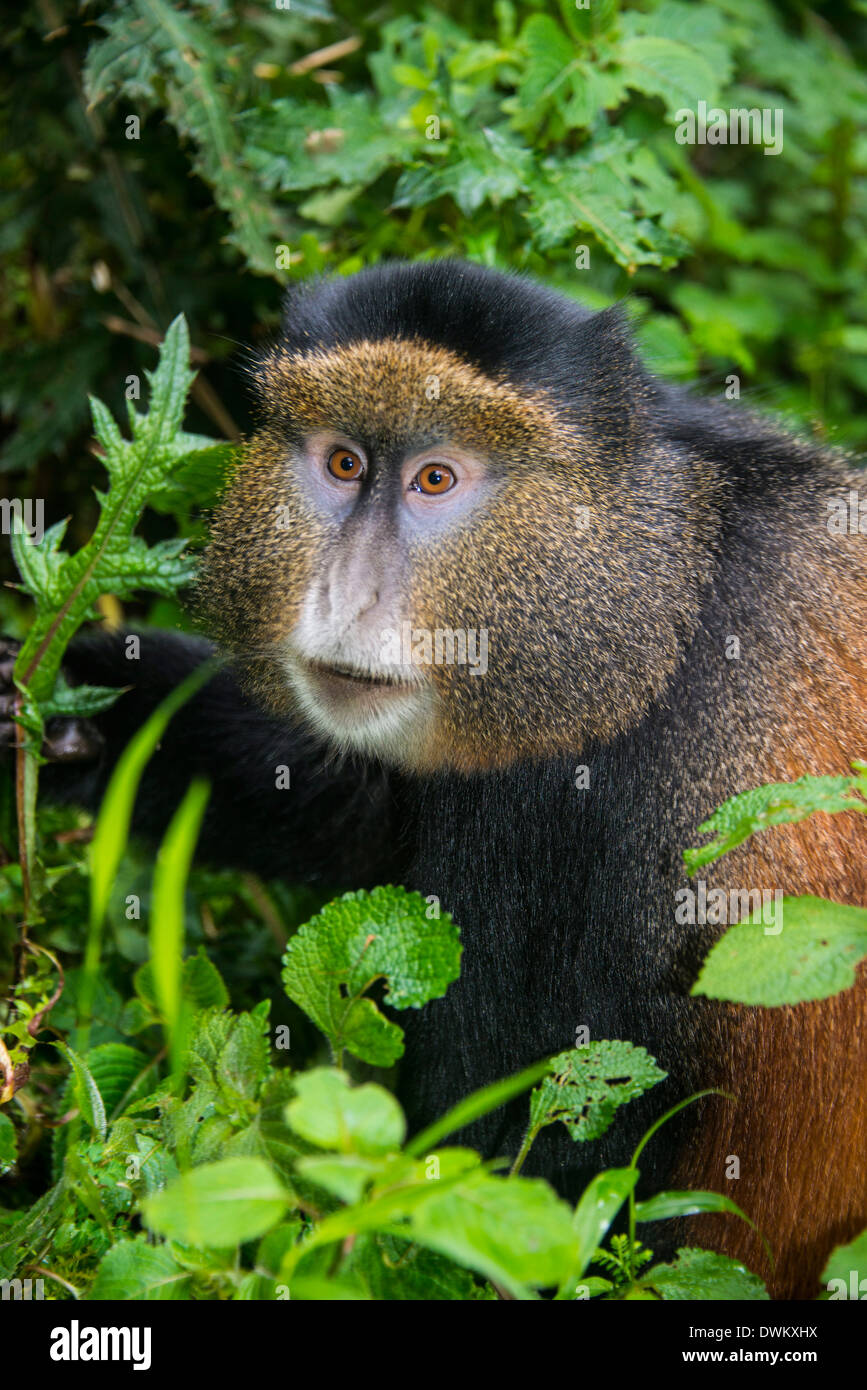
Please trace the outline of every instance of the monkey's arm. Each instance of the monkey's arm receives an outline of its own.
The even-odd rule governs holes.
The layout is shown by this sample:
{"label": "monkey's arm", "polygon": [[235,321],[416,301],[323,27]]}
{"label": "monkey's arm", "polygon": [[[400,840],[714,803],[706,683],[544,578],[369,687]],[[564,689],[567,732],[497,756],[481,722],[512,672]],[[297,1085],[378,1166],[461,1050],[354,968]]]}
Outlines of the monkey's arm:
{"label": "monkey's arm", "polygon": [[[159,838],[194,775],[210,781],[211,793],[196,857],[215,864],[248,869],[261,874],[356,888],[399,873],[392,795],[385,777],[350,765],[334,770],[321,746],[288,723],[267,715],[248,701],[229,669],[220,669],[172,719],[142,778],[132,828],[150,840]],[[154,631],[140,633],[140,656],[134,660],[126,659],[126,634],[81,636],[70,646],[63,668],[71,682],[128,687],[111,708],[94,719],[103,743],[98,755],[83,762],[49,763],[42,772],[44,793],[50,800],[77,803],[94,812],[98,807],[114,765],[129,740],[159,702],[212,652],[202,640]]]}

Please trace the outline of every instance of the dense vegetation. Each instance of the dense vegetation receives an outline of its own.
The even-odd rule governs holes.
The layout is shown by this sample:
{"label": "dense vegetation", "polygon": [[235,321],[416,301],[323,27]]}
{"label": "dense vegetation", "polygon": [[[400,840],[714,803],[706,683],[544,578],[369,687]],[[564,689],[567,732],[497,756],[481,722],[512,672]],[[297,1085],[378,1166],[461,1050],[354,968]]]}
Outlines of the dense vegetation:
{"label": "dense vegetation", "polygon": [[[862,446],[867,430],[867,141],[858,119],[867,105],[867,25],[861,4],[822,13],[755,0],[550,3],[329,5],[329,0],[291,0],[291,7],[140,0],[82,6],[44,0],[11,21],[4,38],[2,247],[7,270],[0,306],[4,496],[45,500],[45,537],[14,535],[0,611],[4,630],[25,641],[16,664],[20,745],[0,787],[0,1278],[43,1278],[47,1297],[472,1299],[497,1297],[765,1298],[760,1278],[721,1256],[688,1248],[663,1264],[640,1244],[640,1223],[735,1206],[715,1193],[634,1197],[640,1162],[599,1174],[573,1212],[545,1183],[520,1176],[521,1161],[543,1125],[565,1123],[578,1144],[617,1124],[617,1110],[663,1078],[639,1039],[588,1043],[473,1097],[426,1133],[410,1137],[389,1085],[403,1037],[370,996],[378,980],[395,1008],[422,1007],[460,972],[460,926],[399,887],[323,902],[308,889],[190,864],[208,787],[195,783],[178,809],[159,855],[127,837],[136,783],[172,707],[162,710],[128,749],[96,821],[39,798],[39,750],[46,718],[104,707],[108,691],[66,687],[59,674],[64,648],[83,622],[186,624],[182,605],[209,505],[247,417],[238,348],[276,325],[280,284],[325,268],[344,274],[384,257],[462,254],[490,265],[526,269],[593,307],[625,300],[646,358],[657,371],[721,392],[734,374],[744,398],[840,445]],[[810,900],[787,901],[788,930],[769,952],[760,920],[733,926],[711,954],[695,989],[714,997],[777,1005],[846,989],[867,949],[867,911]],[[715,837],[686,859],[691,873],[762,829],[815,812],[867,811],[867,767],[846,778],[809,778],[737,797],[699,830]],[[784,148],[676,143],[677,112],[698,106],[766,106],[784,111]],[[467,1120],[528,1091],[528,1138],[511,1174],[446,1141]],[[825,1278],[867,1273],[867,1235],[832,1257]]]}

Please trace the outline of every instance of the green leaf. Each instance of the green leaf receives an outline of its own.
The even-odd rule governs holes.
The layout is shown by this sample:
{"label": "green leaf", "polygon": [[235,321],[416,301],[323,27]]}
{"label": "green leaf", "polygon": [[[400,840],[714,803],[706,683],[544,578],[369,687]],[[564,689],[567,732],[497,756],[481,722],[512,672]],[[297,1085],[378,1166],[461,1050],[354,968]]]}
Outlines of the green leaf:
{"label": "green leaf", "polygon": [[286,1117],[291,1128],[309,1142],[321,1148],[334,1149],[347,1154],[378,1156],[399,1149],[405,1136],[405,1121],[400,1106],[394,1097],[381,1086],[370,1084],[352,1087],[346,1073],[330,1068],[317,1068],[295,1078],[296,1098],[287,1106]]}
{"label": "green leaf", "polygon": [[41,702],[41,714],[45,720],[54,716],[88,718],[111,707],[123,693],[123,688],[86,685],[70,686],[60,671],[52,695]]}
{"label": "green leaf", "polygon": [[738,1216],[750,1225],[754,1224],[732,1200],[723,1194],[707,1191],[669,1191],[656,1194],[646,1201],[636,1203],[635,1218],[637,1222],[647,1222],[685,1217],[703,1212],[728,1213]]}
{"label": "green leaf", "polygon": [[12,1122],[6,1114],[0,1113],[0,1177],[13,1170],[17,1161],[17,1144],[15,1128]]}
{"label": "green leaf", "polygon": [[531,1131],[562,1120],[574,1141],[593,1141],[606,1131],[619,1107],[664,1079],[666,1075],[644,1049],[623,1041],[598,1041],[586,1047],[562,1052],[550,1062],[550,1073],[532,1093],[530,1103]]}
{"label": "green leaf", "polygon": [[74,1076],[74,1087],[73,1094],[79,1110],[94,1134],[104,1140],[106,1136],[107,1126],[105,1107],[100,1091],[86,1062],[71,1048],[61,1042],[54,1042],[56,1046],[71,1064]]}
{"label": "green leaf", "polygon": [[731,797],[710,817],[698,827],[699,833],[715,835],[708,845],[684,851],[684,859],[689,876],[737,847],[750,836],[777,825],[800,822],[815,813],[867,812],[867,774],[862,763],[855,762],[856,776],[805,776],[791,783],[768,784]]}
{"label": "green leaf", "polygon": [[482,1171],[465,1178],[460,1187],[433,1196],[412,1214],[410,1221],[413,1238],[505,1287],[518,1299],[529,1298],[528,1288],[547,1288],[560,1286],[575,1266],[577,1238],[572,1226],[572,1212],[547,1183],[534,1179],[494,1177]]}
{"label": "green leaf", "polygon": [[753,1005],[776,1006],[829,997],[854,985],[856,965],[867,956],[867,909],[843,905],[807,895],[796,898],[784,897],[772,933],[763,925],[759,913],[729,928],[709,953],[691,993]]}
{"label": "green leaf", "polygon": [[617,51],[617,59],[622,66],[626,85],[649,95],[662,97],[668,114],[672,118],[680,108],[696,109],[699,100],[705,100],[709,106],[713,105],[719,93],[718,77],[711,65],[696,49],[674,39],[651,36],[639,36],[621,41]]}
{"label": "green leaf", "polygon": [[187,1298],[191,1274],[179,1265],[165,1245],[151,1245],[143,1235],[133,1239],[121,1241],[106,1252],[99,1265],[95,1279],[87,1295],[89,1301],[165,1301]]}
{"label": "green leaf", "polygon": [[90,921],[84,968],[86,978],[82,988],[81,1015],[83,1019],[89,1018],[88,987],[92,994],[99,963],[101,929],[109,899],[128,840],[134,802],[143,771],[173,716],[213,674],[216,663],[204,662],[159,704],[129,742],[117,762],[102,799],[91,846]]}
{"label": "green leaf", "polygon": [[100,516],[91,540],[71,557],[58,550],[65,531],[65,522],[49,529],[38,543],[21,534],[13,537],[13,548],[26,588],[35,600],[36,615],[15,664],[15,679],[38,702],[52,697],[65,647],[83,621],[96,613],[95,603],[102,593],[128,593],[153,581],[167,593],[192,578],[193,564],[182,555],[183,541],[163,542],[151,548],[131,533],[149,496],[165,486],[171,465],[185,450],[176,440],[188,391],[195,374],[189,369],[189,338],[185,320],[179,315],[167,330],[156,371],[146,374],[151,384],[150,408],[145,415],[131,409],[132,440],[124,440],[104,404],[93,399],[94,428],[106,451],[104,461],[111,482],[108,495],[99,494]]}
{"label": "green leaf", "polygon": [[568,1279],[558,1292],[557,1299],[573,1299],[578,1284],[595,1251],[624,1202],[633,1190],[639,1176],[637,1168],[608,1169],[596,1175],[587,1186],[575,1210],[573,1218],[573,1228],[578,1242],[575,1264]]}
{"label": "green leaf", "polygon": [[829,1257],[822,1275],[822,1282],[828,1286],[832,1280],[842,1280],[844,1287],[829,1291],[832,1297],[856,1298],[861,1301],[867,1291],[867,1230],[851,1242],[834,1248]]}
{"label": "green leaf", "polygon": [[292,1198],[264,1159],[251,1157],[225,1159],[198,1167],[182,1174],[163,1191],[142,1201],[142,1214],[147,1225],[164,1236],[188,1244],[213,1248],[232,1247],[261,1235],[283,1217]]}
{"label": "green leaf", "polygon": [[652,1289],[665,1301],[706,1300],[737,1301],[766,1301],[770,1298],[762,1281],[738,1261],[713,1252],[696,1248],[682,1248],[672,1263],[654,1266],[639,1280],[639,1287]]}
{"label": "green leaf", "polygon": [[107,37],[89,48],[84,74],[85,88],[92,106],[119,90],[137,105],[162,108],[182,139],[192,141],[197,171],[212,188],[216,203],[231,217],[232,239],[256,271],[274,275],[276,245],[288,239],[283,222],[250,174],[233,110],[227,97],[238,77],[227,61],[228,53],[206,22],[166,0],[133,0],[98,19]]}
{"label": "green leaf", "polygon": [[179,1049],[184,1040],[181,1034],[181,1015],[183,996],[183,973],[182,956],[184,925],[184,896],[193,854],[210,791],[208,782],[195,780],[191,784],[169,825],[158,852],[155,866],[149,937],[155,994],[164,1020],[176,1068],[180,1065]]}
{"label": "green leaf", "polygon": [[394,1008],[416,1007],[442,994],[459,973],[460,947],[458,929],[447,912],[431,921],[422,895],[393,887],[379,887],[370,892],[349,893],[329,904],[300,929],[287,948],[282,977],[287,993],[327,1035],[337,1054],[344,1048],[374,1065],[389,1066],[403,1051],[402,1029],[385,1018],[365,992],[379,979],[387,981],[386,1000]]}
{"label": "green leaf", "polygon": [[369,1289],[372,1297],[379,1301],[471,1301],[481,1298],[495,1298],[493,1290],[481,1288],[468,1270],[455,1264],[437,1253],[393,1236],[376,1235],[360,1237],[353,1246],[349,1268],[360,1276]]}

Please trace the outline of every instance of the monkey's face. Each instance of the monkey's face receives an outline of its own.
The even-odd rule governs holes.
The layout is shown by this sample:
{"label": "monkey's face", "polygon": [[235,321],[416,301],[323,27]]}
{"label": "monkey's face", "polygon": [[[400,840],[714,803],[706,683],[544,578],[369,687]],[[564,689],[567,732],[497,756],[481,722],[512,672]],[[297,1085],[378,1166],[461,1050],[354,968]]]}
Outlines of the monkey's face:
{"label": "monkey's face", "polygon": [[700,565],[689,544],[691,499],[676,518],[679,560],[667,553],[663,506],[648,482],[663,467],[650,442],[631,470],[632,497],[616,484],[616,471],[541,392],[527,393],[483,375],[441,347],[389,340],[303,354],[272,353],[262,364],[259,381],[267,413],[215,521],[201,588],[212,623],[257,692],[271,707],[302,719],[333,745],[425,773],[443,766],[474,771],[533,756],[578,750],[592,735],[608,735],[636,719],[675,663],[677,623]]}

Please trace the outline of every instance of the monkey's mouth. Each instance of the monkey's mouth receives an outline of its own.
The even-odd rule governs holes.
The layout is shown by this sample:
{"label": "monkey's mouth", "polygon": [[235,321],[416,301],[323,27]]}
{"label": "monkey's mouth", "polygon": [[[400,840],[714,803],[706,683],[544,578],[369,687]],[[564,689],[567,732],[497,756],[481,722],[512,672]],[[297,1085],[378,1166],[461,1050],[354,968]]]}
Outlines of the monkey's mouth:
{"label": "monkey's mouth", "polygon": [[342,685],[348,689],[354,687],[364,687],[373,691],[411,691],[418,688],[418,680],[407,680],[407,676],[398,676],[387,671],[364,671],[355,666],[337,666],[328,662],[304,662],[308,672],[318,680],[332,682],[336,685]]}
{"label": "monkey's mouth", "polygon": [[303,660],[303,668],[306,675],[320,692],[331,699],[344,700],[371,697],[388,699],[392,697],[417,693],[420,683],[417,676],[413,679],[402,674],[358,668],[347,665],[327,663],[315,660]]}

